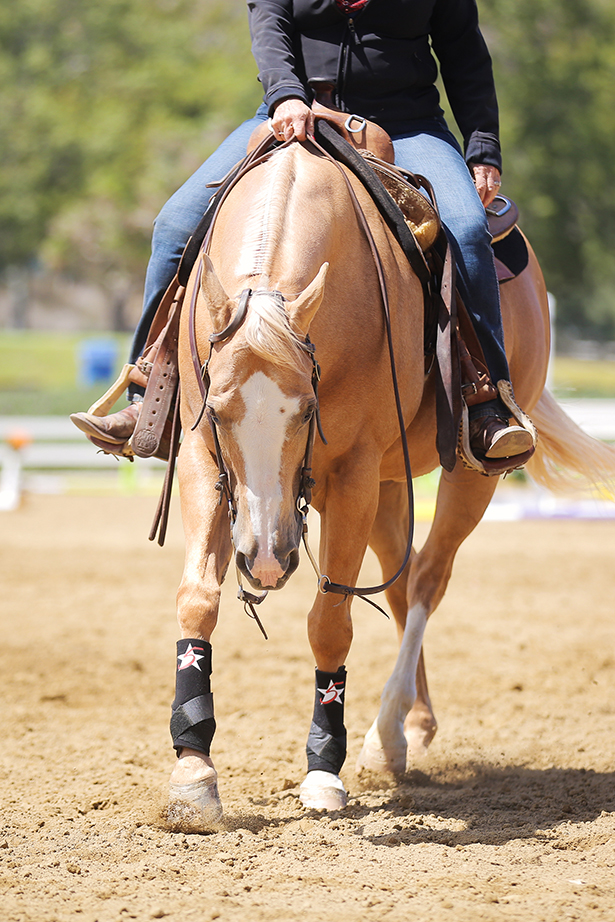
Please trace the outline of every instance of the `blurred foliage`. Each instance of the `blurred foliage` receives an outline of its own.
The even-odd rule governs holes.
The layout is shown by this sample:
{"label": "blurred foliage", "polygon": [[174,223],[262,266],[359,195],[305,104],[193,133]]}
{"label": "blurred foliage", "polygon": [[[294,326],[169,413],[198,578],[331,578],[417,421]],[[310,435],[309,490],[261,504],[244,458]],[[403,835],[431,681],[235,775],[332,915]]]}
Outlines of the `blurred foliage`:
{"label": "blurred foliage", "polygon": [[44,257],[47,263],[97,281],[108,279],[117,287],[117,276],[141,272],[148,255],[152,221],[161,204],[192,172],[232,128],[255,109],[260,97],[255,65],[250,55],[244,0],[104,0],[4,0],[0,8],[0,79],[3,101],[0,111],[0,267]]}
{"label": "blurred foliage", "polygon": [[481,20],[493,58],[502,116],[502,144],[504,152],[504,190],[519,203],[523,226],[537,252],[550,289],[558,300],[558,323],[597,338],[615,338],[615,4],[610,0],[480,0]]}
{"label": "blurred foliage", "polygon": [[[250,48],[244,0],[4,0],[0,8],[0,80],[3,102],[0,112],[0,268],[38,262],[106,286],[112,295],[140,282],[148,255],[151,223],[160,206],[236,124],[252,114],[261,96]],[[550,288],[558,298],[558,322],[589,336],[615,338],[615,4],[610,0],[479,0],[483,28],[493,55],[501,105],[505,191],[519,202],[523,225],[539,255]]]}
{"label": "blurred foliage", "polygon": [[[128,347],[129,337],[119,334],[112,335],[117,344],[117,360],[112,379],[89,386],[84,382],[80,367],[80,359],[84,345],[100,337],[82,334],[30,331],[0,330],[0,352],[2,359],[0,366],[0,415],[67,415],[79,409],[86,409],[97,400],[119,373]],[[584,360],[565,357],[555,357],[553,365],[553,393],[559,398],[595,397],[612,399],[615,392],[615,362]],[[106,339],[113,334],[105,334]]]}

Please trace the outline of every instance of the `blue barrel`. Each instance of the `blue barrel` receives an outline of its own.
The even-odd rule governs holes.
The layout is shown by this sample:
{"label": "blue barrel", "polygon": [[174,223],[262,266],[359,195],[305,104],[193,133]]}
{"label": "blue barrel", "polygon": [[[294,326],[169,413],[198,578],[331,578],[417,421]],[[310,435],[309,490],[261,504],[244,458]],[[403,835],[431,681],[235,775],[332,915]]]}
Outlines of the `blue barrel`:
{"label": "blue barrel", "polygon": [[79,379],[81,384],[89,387],[97,384],[110,382],[115,373],[117,358],[118,346],[115,340],[99,338],[84,340],[78,346],[78,357]]}

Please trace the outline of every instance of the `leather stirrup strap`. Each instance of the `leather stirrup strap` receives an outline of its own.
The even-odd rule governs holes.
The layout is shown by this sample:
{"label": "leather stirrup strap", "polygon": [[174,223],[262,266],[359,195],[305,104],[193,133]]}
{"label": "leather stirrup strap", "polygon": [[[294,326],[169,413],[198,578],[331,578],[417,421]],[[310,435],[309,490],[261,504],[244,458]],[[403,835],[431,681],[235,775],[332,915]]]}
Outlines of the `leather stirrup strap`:
{"label": "leather stirrup strap", "polygon": [[165,541],[167,529],[176,459],[178,453],[181,434],[180,407],[180,387],[179,382],[176,387],[169,455],[163,486],[149,537],[149,541],[154,541],[158,532],[158,544],[162,547]]}
{"label": "leather stirrup strap", "polygon": [[456,462],[457,439],[461,417],[461,376],[456,334],[456,268],[452,249],[443,231],[443,242],[446,248],[439,295],[437,299],[438,311],[436,334],[437,381],[436,386],[436,408],[437,426],[436,445],[442,467],[449,472],[453,470]]}

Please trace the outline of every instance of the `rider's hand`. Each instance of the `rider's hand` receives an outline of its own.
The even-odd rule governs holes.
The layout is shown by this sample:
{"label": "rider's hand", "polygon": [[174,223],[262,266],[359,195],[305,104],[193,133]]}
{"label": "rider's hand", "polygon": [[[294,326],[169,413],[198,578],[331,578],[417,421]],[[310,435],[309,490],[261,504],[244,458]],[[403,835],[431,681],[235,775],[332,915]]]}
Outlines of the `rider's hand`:
{"label": "rider's hand", "polygon": [[305,140],[307,134],[312,134],[314,129],[314,117],[312,111],[302,100],[295,98],[289,98],[282,101],[277,105],[271,120],[271,127],[275,137],[279,140],[285,141],[295,137],[299,140]]}
{"label": "rider's hand", "polygon": [[477,191],[484,206],[487,207],[499,192],[501,184],[500,177],[500,172],[496,167],[485,164],[470,163],[469,165],[473,176]]}

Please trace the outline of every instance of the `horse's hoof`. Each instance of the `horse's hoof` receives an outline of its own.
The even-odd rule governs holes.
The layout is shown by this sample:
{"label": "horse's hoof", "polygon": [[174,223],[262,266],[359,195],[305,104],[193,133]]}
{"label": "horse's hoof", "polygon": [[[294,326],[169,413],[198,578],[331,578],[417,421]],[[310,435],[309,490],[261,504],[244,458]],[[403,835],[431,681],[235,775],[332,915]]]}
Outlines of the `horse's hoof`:
{"label": "horse's hoof", "polygon": [[408,758],[423,758],[427,756],[428,748],[436,733],[437,725],[431,720],[427,723],[411,723],[407,721],[404,728],[404,733],[408,749]]}
{"label": "horse's hoof", "polygon": [[217,825],[222,818],[223,812],[217,785],[217,774],[213,776],[185,784],[170,783],[169,798],[169,803],[166,814],[167,821],[172,827],[187,831],[199,832],[208,830]]}
{"label": "horse's hoof", "polygon": [[385,749],[381,740],[376,720],[366,735],[356,766],[357,773],[364,769],[378,773],[385,773],[397,775],[405,773],[406,769],[407,748],[405,744]]}
{"label": "horse's hoof", "polygon": [[334,811],[344,809],[347,803],[347,793],[341,780],[338,775],[328,772],[316,770],[309,772],[300,787],[300,801],[307,808]]}

